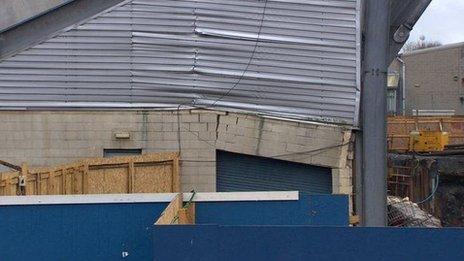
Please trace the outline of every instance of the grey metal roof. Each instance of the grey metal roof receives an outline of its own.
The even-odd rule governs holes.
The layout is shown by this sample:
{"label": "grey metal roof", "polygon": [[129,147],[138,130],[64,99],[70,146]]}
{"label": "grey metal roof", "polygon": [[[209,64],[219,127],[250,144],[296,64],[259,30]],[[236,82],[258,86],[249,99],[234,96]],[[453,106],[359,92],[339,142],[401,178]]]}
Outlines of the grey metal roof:
{"label": "grey metal roof", "polygon": [[9,0],[0,0],[0,32],[1,32],[29,20],[41,15],[70,2],[74,0],[71,0]]}
{"label": "grey metal roof", "polygon": [[180,104],[194,106],[228,108],[294,118],[316,120],[357,125],[359,97],[360,43],[359,2],[355,0],[315,0],[223,1],[203,0],[199,1],[133,0],[66,31],[53,38],[4,60],[0,64],[0,105],[4,108],[33,107],[139,107],[176,108]]}
{"label": "grey metal roof", "polygon": [[[409,37],[409,33],[412,29],[420,17],[426,9],[432,0],[390,0],[390,4],[391,8],[390,13],[390,26],[391,30],[390,37],[390,51],[389,62],[393,61],[398,54],[401,49],[406,41]],[[407,37],[404,38],[404,42],[394,42],[394,34],[402,29],[404,29],[403,32]]]}

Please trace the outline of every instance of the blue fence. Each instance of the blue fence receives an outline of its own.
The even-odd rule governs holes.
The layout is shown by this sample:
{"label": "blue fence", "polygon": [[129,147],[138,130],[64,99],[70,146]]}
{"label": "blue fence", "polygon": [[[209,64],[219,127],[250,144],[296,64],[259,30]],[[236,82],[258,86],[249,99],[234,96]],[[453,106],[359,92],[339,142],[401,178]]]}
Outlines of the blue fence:
{"label": "blue fence", "polygon": [[198,204],[196,214],[197,224],[243,225],[301,225],[324,226],[348,226],[349,220],[348,197],[344,195],[310,195],[300,194],[299,201],[263,201],[255,202],[251,201],[233,202],[202,202]]}
{"label": "blue fence", "polygon": [[[152,234],[153,224],[167,205],[167,203],[133,203],[113,204],[41,205],[9,206],[0,206],[0,260],[48,260],[153,260],[153,249]],[[301,195],[299,200],[295,201],[211,202],[197,202],[197,208],[196,215],[198,224],[243,225],[281,225],[346,226],[348,222],[348,200],[346,196],[317,195],[306,196]],[[123,252],[129,255],[123,259]]]}
{"label": "blue fence", "polygon": [[117,203],[38,205],[10,206],[0,204],[0,260],[12,261],[31,260],[216,260],[391,260],[464,260],[464,229],[404,229],[382,228],[348,228],[348,200],[346,196],[322,195],[300,195],[300,200],[273,201],[197,202],[197,226],[152,226],[167,205],[167,202],[147,203]]}
{"label": "blue fence", "polygon": [[153,248],[155,260],[267,260],[359,260],[391,261],[420,260],[464,260],[464,229],[415,229],[381,228],[318,227],[300,226],[234,226],[200,225],[198,226],[158,226],[154,228]]}
{"label": "blue fence", "polygon": [[61,260],[121,260],[123,252],[128,252],[129,256],[125,260],[151,260],[152,252],[152,225],[157,218],[167,205],[167,203],[160,203],[144,204],[98,204],[64,205],[10,206],[0,206],[0,247],[1,255],[0,260],[12,261],[29,260],[42,260],[46,261]]}

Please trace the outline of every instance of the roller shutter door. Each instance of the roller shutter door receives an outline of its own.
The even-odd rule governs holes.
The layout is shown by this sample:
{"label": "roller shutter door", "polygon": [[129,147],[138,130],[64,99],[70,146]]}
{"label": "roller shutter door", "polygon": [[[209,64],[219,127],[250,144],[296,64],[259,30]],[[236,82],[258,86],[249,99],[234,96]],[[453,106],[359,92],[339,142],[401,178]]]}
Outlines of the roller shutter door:
{"label": "roller shutter door", "polygon": [[296,190],[307,193],[315,193],[328,194],[332,193],[332,180],[331,169],[327,168],[292,162],[262,157],[234,153],[222,151],[217,151],[217,192],[242,191],[281,191]]}

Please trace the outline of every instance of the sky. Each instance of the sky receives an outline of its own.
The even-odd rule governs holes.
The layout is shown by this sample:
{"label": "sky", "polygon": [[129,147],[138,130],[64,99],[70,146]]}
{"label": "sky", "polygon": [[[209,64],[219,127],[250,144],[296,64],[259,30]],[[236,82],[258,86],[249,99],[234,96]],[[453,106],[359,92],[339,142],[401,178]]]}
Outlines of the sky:
{"label": "sky", "polygon": [[421,35],[425,35],[426,41],[438,41],[443,44],[447,44],[460,42],[464,42],[464,0],[432,0],[432,3],[431,3],[414,28],[409,39],[411,41],[417,41]]}

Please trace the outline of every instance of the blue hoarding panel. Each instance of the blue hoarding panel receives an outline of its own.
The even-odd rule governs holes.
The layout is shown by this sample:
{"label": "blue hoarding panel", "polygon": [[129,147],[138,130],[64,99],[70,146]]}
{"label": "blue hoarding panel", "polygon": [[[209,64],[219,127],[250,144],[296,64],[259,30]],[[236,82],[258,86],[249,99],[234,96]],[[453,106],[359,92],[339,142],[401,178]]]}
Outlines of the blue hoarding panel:
{"label": "blue hoarding panel", "polygon": [[[51,260],[152,260],[152,226],[168,203],[159,203],[133,203],[50,205],[0,206],[0,261],[7,260]],[[300,195],[300,199],[287,201],[197,202],[196,218],[198,224],[239,225],[321,225],[346,226],[348,222],[348,200],[346,196],[316,195]],[[129,255],[123,259],[123,252]],[[208,237],[201,240],[209,241]]]}
{"label": "blue hoarding panel", "polygon": [[146,260],[151,258],[151,229],[154,222],[168,203],[147,204],[143,203],[136,204],[103,204],[57,205],[7,206],[0,206],[0,249],[1,253],[0,260],[12,261],[31,260],[121,260],[123,251],[129,254],[124,260]]}
{"label": "blue hoarding panel", "polygon": [[197,205],[196,217],[198,224],[242,225],[302,225],[325,226],[348,226],[349,220],[348,197],[345,195],[310,195],[300,194],[299,201],[270,201],[254,202],[250,201],[234,202],[204,202]]}
{"label": "blue hoarding panel", "polygon": [[461,244],[464,240],[464,229],[426,229],[374,228],[324,227],[294,226],[232,226],[201,225],[197,226],[158,226],[154,228],[154,238],[153,242],[154,260],[298,260],[373,260],[377,261],[430,260],[464,260],[464,249]]}

